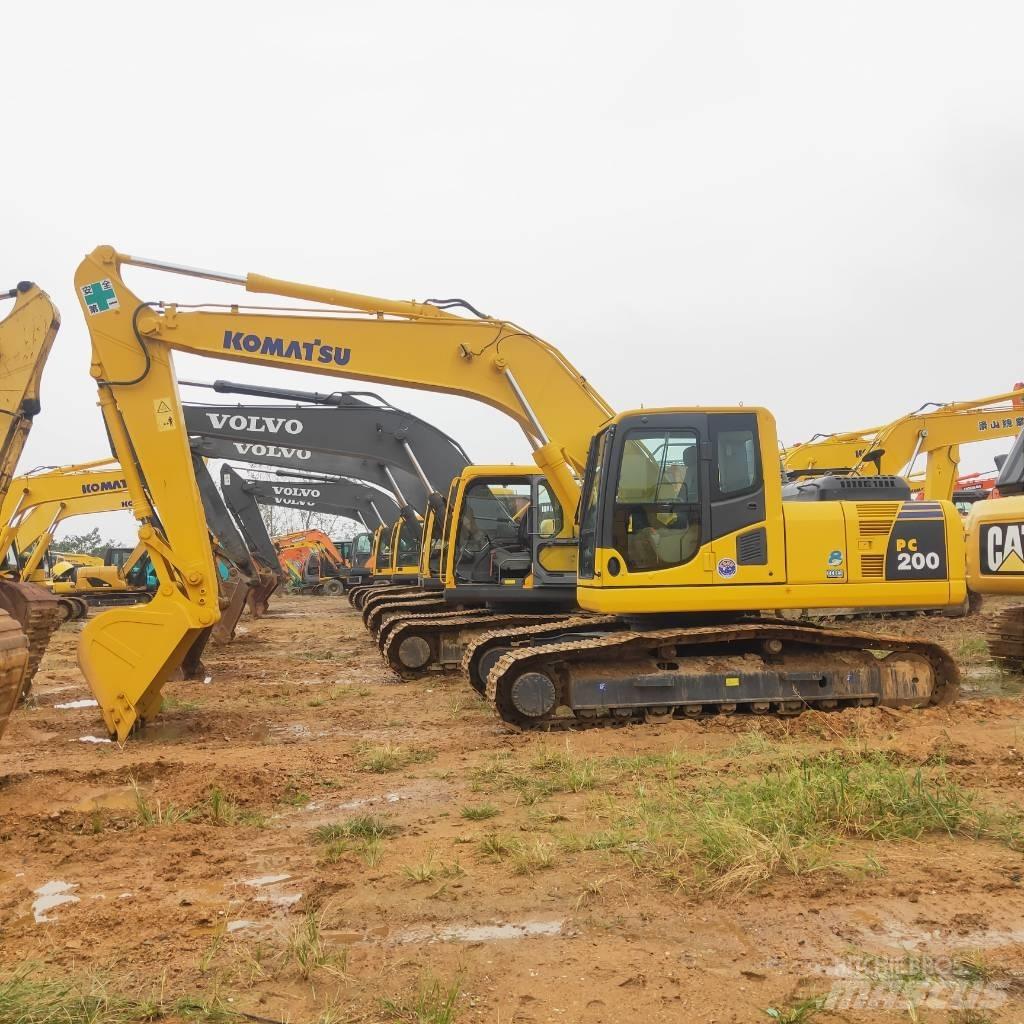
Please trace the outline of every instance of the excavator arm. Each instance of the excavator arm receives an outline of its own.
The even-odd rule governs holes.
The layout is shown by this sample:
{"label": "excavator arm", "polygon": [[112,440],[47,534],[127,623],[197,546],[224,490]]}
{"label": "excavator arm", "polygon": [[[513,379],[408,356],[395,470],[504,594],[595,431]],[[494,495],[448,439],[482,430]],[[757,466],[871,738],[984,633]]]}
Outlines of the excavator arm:
{"label": "excavator arm", "polygon": [[330,481],[307,480],[301,479],[276,481],[242,479],[244,490],[262,504],[309,510],[352,519],[367,524],[378,522],[391,526],[400,515],[401,507],[391,494],[361,482],[348,480]]}
{"label": "excavator arm", "polygon": [[[300,457],[294,453],[298,450],[285,447],[253,445],[232,441],[225,437],[193,436],[192,449],[194,453],[204,458],[246,463],[263,468],[272,467],[282,476],[308,477],[315,479],[346,477],[371,483],[394,494],[401,505],[423,509],[430,495],[411,471],[376,459],[364,458],[358,453],[329,454],[306,449]],[[339,448],[349,443],[344,435],[339,434],[335,445]]]}
{"label": "excavator arm", "polygon": [[222,466],[220,473],[221,490],[225,505],[237,526],[250,553],[262,563],[264,568],[277,568],[276,550],[267,530],[255,498],[243,488],[245,480],[232,466]]}
{"label": "excavator arm", "polygon": [[[440,493],[470,460],[463,448],[452,438],[421,418],[393,407],[378,396],[368,393],[338,393],[330,395],[217,381],[211,387],[220,394],[237,393],[284,400],[298,398],[306,404],[289,406],[242,405],[236,406],[186,405],[185,416],[192,435],[228,441],[235,454],[223,457],[257,461],[259,456],[269,456],[275,465],[287,464],[318,472],[367,478],[323,463],[322,455],[358,455],[392,473],[410,505],[422,509],[429,498]],[[393,490],[392,484],[381,484]]]}
{"label": "excavator arm", "polygon": [[785,451],[784,467],[791,477],[834,473],[868,475],[910,475],[918,458],[925,458],[924,499],[949,501],[956,487],[961,445],[982,441],[1016,436],[1024,427],[1024,385],[1017,385],[1013,390],[979,399],[945,404],[917,411],[883,426],[819,437]]}

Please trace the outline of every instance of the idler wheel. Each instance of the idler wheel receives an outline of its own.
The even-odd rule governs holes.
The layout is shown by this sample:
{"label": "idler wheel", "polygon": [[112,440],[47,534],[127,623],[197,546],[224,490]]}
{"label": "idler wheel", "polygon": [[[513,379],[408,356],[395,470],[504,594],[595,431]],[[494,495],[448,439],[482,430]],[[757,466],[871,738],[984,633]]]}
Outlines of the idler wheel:
{"label": "idler wheel", "polygon": [[408,669],[419,669],[426,665],[431,659],[431,650],[428,641],[421,636],[414,634],[403,639],[399,645],[397,653],[399,662]]}
{"label": "idler wheel", "polygon": [[557,689],[552,679],[541,672],[525,672],[512,683],[509,694],[512,705],[522,715],[532,718],[540,718],[549,714],[554,710],[557,700]]}

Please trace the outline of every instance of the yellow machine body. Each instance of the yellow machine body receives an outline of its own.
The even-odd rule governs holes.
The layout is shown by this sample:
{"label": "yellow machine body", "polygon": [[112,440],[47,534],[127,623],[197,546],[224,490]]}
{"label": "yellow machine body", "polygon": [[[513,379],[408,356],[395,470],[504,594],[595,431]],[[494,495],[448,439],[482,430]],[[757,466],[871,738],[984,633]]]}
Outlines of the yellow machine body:
{"label": "yellow machine body", "polygon": [[57,527],[67,519],[80,515],[132,509],[124,475],[120,467],[106,459],[58,468],[16,478],[6,496],[0,518],[6,525],[0,533],[0,558],[5,558],[12,542],[20,553],[29,553],[19,577],[23,581],[42,582],[40,566],[52,542]]}
{"label": "yellow machine body", "polygon": [[[656,559],[641,571],[630,571],[628,552],[618,547],[596,546],[593,577],[579,579],[578,597],[581,607],[595,612],[626,615],[697,612],[725,612],[844,607],[917,607],[961,604],[966,596],[963,531],[955,507],[949,502],[854,501],[782,502],[780,476],[770,468],[778,463],[775,420],[767,410],[750,407],[701,407],[700,416],[755,416],[763,485],[763,507],[757,517],[698,546],[683,564],[658,569]],[[618,481],[617,507],[627,508],[647,486],[644,481]],[[646,418],[655,423],[659,415],[678,416],[687,410],[645,410],[619,414],[610,425]],[[686,544],[685,532],[654,526],[654,548]],[[762,557],[744,559],[740,545],[755,530]],[[623,534],[623,548],[635,542],[627,522]]]}
{"label": "yellow machine body", "polygon": [[976,593],[1024,595],[1024,494],[996,498],[978,502],[971,506],[966,522],[967,538],[967,576],[969,588]]}
{"label": "yellow machine body", "polygon": [[[92,374],[97,382],[101,407],[115,453],[125,470],[134,513],[161,584],[149,606],[107,611],[91,620],[82,634],[78,658],[110,731],[124,739],[137,722],[158,710],[160,688],[218,619],[216,574],[210,542],[203,525],[171,355],[176,350],[260,365],[467,395],[507,412],[521,425],[565,507],[573,507],[589,436],[611,411],[556,349],[514,324],[488,318],[468,319],[427,304],[392,301],[250,275],[244,278],[200,273],[245,285],[248,291],[301,299],[336,307],[319,313],[214,308],[198,310],[144,303],[122,280],[122,265],[136,263],[174,271],[173,267],[127,257],[104,245],[84,259],[76,273],[76,288],[92,343]],[[524,394],[545,406],[547,419],[543,429]]]}

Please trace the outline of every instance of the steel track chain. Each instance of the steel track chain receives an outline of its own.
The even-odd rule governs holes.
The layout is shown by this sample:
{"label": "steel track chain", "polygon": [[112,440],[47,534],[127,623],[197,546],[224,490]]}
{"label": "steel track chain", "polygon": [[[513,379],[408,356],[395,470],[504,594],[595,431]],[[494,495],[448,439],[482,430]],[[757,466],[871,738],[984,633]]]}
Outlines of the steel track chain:
{"label": "steel track chain", "polygon": [[824,647],[842,647],[863,650],[885,649],[891,652],[916,653],[928,659],[936,670],[937,684],[930,703],[942,705],[955,699],[959,683],[959,671],[947,652],[937,644],[861,632],[777,623],[769,620],[747,624],[670,629],[642,632],[630,630],[535,648],[523,647],[506,652],[488,672],[485,695],[504,724],[523,731],[534,729],[571,729],[609,726],[646,719],[643,709],[629,708],[629,719],[612,717],[581,720],[574,718],[528,720],[513,708],[507,694],[511,671],[545,660],[558,660],[558,656],[589,656],[602,653],[627,654],[665,645],[679,646],[772,639],[788,640]]}
{"label": "steel track chain", "polygon": [[397,657],[397,648],[410,632],[422,633],[431,631],[438,633],[452,629],[493,626],[499,624],[510,625],[517,621],[528,621],[543,618],[550,622],[554,616],[540,616],[526,614],[497,613],[484,609],[476,609],[455,615],[435,616],[425,616],[417,621],[411,617],[390,631],[382,655],[389,666],[405,678],[413,678],[424,670],[411,670],[401,665]]}
{"label": "steel track chain", "polygon": [[477,608],[453,608],[445,604],[436,609],[419,612],[408,613],[400,611],[387,617],[374,637],[382,653],[390,637],[391,633],[400,628],[407,621],[415,621],[427,619],[438,620],[450,619],[465,616],[479,617],[494,613],[483,605]]}

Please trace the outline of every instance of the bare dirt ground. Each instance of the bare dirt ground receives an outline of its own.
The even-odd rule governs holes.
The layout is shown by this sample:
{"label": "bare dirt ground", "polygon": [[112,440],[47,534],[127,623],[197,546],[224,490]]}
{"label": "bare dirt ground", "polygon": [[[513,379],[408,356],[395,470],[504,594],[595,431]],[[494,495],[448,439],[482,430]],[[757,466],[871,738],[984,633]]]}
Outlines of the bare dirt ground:
{"label": "bare dirt ground", "polygon": [[[33,980],[70,979],[133,995],[148,994],[169,1017],[220,1019],[227,1013],[264,1021],[604,1022],[709,1021],[804,1020],[1024,1021],[1024,866],[1018,834],[951,829],[914,838],[846,837],[817,862],[786,853],[759,877],[725,878],[710,867],[699,829],[667,854],[649,814],[641,835],[631,810],[659,792],[701,805],[711,788],[744,784],[832,750],[852,760],[883,752],[909,776],[937,771],[988,809],[1024,810],[1024,711],[1016,685],[992,672],[979,639],[986,611],[964,620],[901,619],[878,628],[942,640],[967,668],[966,697],[952,707],[900,713],[876,709],[777,720],[734,718],[552,735],[507,733],[461,680],[449,676],[402,684],[392,677],[344,598],[275,598],[270,616],[244,622],[235,643],[206,652],[212,682],[169,684],[161,717],[123,748],[104,741],[103,726],[74,661],[79,626],[62,627],[42,666],[30,705],[17,713],[0,747],[0,981],[24,970]],[[832,993],[830,1004],[798,1004]]]}

